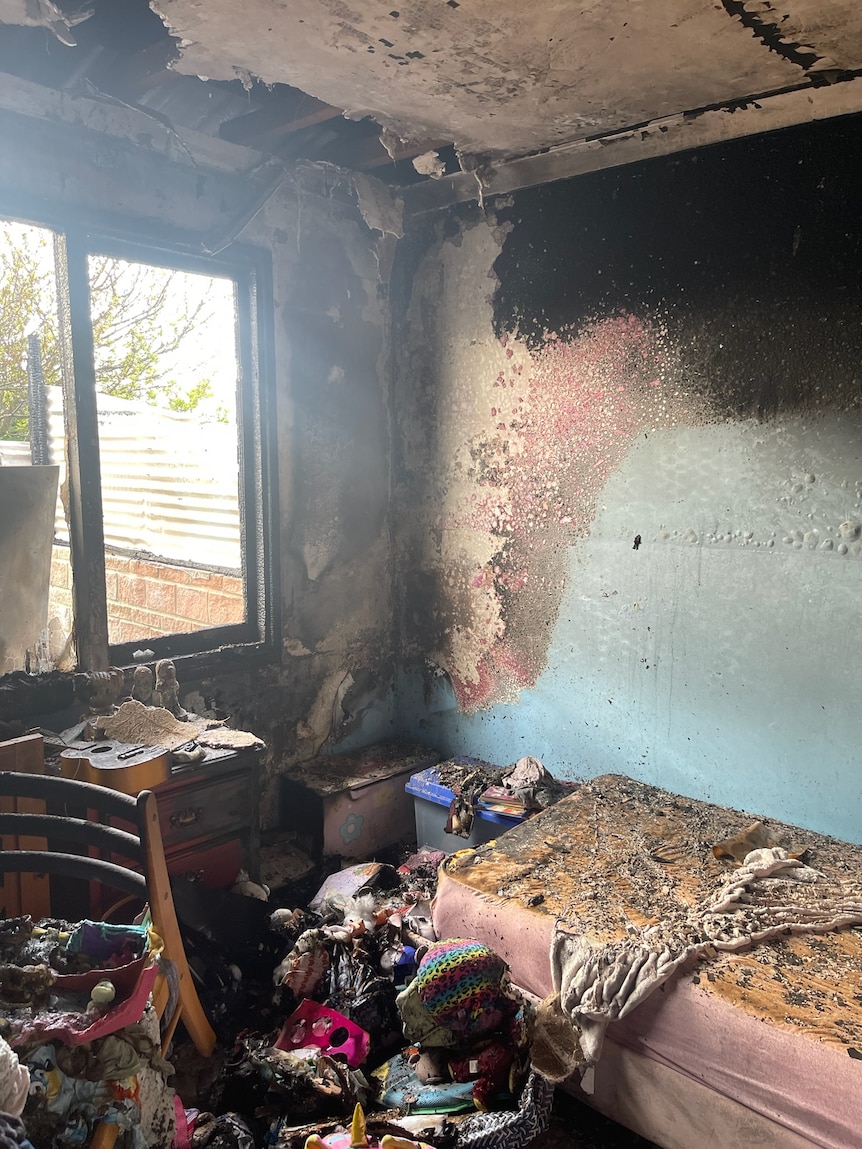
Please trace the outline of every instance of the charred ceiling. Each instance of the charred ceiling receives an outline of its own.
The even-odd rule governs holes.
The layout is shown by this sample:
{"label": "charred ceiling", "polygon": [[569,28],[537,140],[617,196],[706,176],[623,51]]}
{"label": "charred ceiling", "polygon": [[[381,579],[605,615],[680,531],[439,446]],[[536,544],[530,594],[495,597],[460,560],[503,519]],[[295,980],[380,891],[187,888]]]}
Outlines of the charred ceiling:
{"label": "charred ceiling", "polygon": [[610,0],[574,5],[568,0],[548,0],[531,6],[514,0],[407,0],[393,5],[389,0],[293,0],[288,4],[246,0],[239,29],[232,0],[153,0],[153,4],[181,43],[180,71],[225,79],[243,69],[267,82],[288,81],[354,116],[370,115],[403,140],[451,139],[459,152],[506,160],[675,115],[816,84],[851,74],[862,65],[862,12],[848,0],[726,0]]}
{"label": "charred ceiling", "polygon": [[0,0],[0,70],[62,91],[131,104],[171,127],[193,129],[276,157],[283,162],[310,161],[373,174],[379,180],[406,189],[407,210],[422,211],[646,157],[862,109],[862,9],[852,0],[620,0],[575,5],[559,0],[529,6],[514,0],[295,0],[245,0],[239,12],[233,0]]}

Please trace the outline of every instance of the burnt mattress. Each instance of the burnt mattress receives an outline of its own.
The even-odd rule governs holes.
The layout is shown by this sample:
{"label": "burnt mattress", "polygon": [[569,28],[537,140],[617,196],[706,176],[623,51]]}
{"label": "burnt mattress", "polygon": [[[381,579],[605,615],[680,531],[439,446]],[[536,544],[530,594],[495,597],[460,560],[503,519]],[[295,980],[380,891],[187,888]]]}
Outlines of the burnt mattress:
{"label": "burnt mattress", "polygon": [[[843,1149],[862,1144],[862,929],[847,928],[821,933],[786,933],[732,953],[711,950],[684,964],[630,1013],[609,1025],[606,1045],[596,1070],[630,1055],[648,1059],[662,1088],[674,1091],[688,1081],[697,1091],[699,1107],[712,1095],[726,1111],[728,1102],[779,1132],[770,1143]],[[681,920],[716,895],[740,862],[717,857],[712,846],[739,833],[752,822],[752,815],[686,798],[613,774],[587,782],[575,793],[485,846],[456,854],[442,865],[433,915],[438,936],[471,936],[489,943],[508,961],[514,983],[542,999],[552,993],[551,945],[560,925],[589,939],[592,945],[618,945],[648,929]],[[858,883],[862,869],[862,848],[775,821],[764,823],[771,840],[836,882]],[[625,1122],[636,1128],[638,1119],[628,1112]]]}

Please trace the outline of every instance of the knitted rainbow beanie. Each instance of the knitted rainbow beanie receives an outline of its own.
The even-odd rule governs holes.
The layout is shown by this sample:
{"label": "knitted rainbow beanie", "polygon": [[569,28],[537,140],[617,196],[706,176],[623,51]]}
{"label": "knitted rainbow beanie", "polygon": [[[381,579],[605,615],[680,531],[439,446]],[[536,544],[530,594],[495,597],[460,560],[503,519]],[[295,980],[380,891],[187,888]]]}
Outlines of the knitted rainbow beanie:
{"label": "knitted rainbow beanie", "polygon": [[503,1015],[503,1004],[501,1000],[501,985],[507,970],[507,964],[486,945],[474,940],[457,938],[441,941],[430,946],[417,971],[416,980],[420,1000],[436,1023],[458,1034],[475,1035],[489,1032],[499,1025]]}

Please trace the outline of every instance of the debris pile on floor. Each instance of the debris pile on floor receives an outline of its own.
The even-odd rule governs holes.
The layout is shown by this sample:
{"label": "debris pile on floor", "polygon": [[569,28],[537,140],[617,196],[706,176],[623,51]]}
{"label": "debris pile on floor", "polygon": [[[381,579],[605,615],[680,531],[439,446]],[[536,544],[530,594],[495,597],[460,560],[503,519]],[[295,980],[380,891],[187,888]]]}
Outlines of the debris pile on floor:
{"label": "debris pile on floor", "polygon": [[[356,1148],[409,1149],[416,1141],[445,1149],[483,1145],[495,1128],[514,1149],[548,1121],[551,1093],[530,1075],[529,1053],[532,1013],[510,982],[506,964],[484,944],[468,939],[437,939],[432,928],[430,903],[443,853],[425,849],[396,865],[370,861],[329,874],[305,906],[257,904],[268,913],[262,951],[271,955],[274,937],[282,952],[270,969],[268,994],[245,985],[248,971],[241,969],[226,990],[219,1029],[225,1053],[221,1071],[197,1096],[203,1111],[187,1110],[188,1144],[231,1149],[270,1144],[287,1149]],[[237,1025],[237,1012],[228,1001],[235,994],[242,999],[246,1025]],[[247,954],[256,946],[246,917],[244,941]]]}
{"label": "debris pile on floor", "polygon": [[[9,1061],[7,1111],[19,1145],[29,1136],[35,1149],[68,1149],[90,1143],[97,1121],[109,1113],[122,1149],[253,1149],[258,1146],[289,1149],[519,1149],[548,1126],[553,1088],[530,1068],[533,1009],[511,983],[506,963],[476,939],[435,937],[430,908],[444,851],[425,847],[413,853],[396,846],[379,852],[387,859],[338,867],[350,859],[326,858],[316,864],[296,850],[283,858],[274,847],[263,882],[278,874],[276,890],[241,873],[231,891],[173,878],[174,901],[198,994],[219,1038],[215,1055],[202,1059],[190,1043],[176,1042],[163,1060],[146,981],[135,980],[132,1010],[103,1034],[97,1023],[124,997],[110,971],[146,965],[153,940],[144,928],[91,923],[0,921],[0,1033],[9,1041],[0,1051]],[[505,772],[473,760],[451,760],[441,768],[463,811],[480,799],[519,802],[529,811],[555,800],[564,792],[535,759],[525,759]],[[80,973],[88,976],[84,996],[66,998],[61,982]]]}

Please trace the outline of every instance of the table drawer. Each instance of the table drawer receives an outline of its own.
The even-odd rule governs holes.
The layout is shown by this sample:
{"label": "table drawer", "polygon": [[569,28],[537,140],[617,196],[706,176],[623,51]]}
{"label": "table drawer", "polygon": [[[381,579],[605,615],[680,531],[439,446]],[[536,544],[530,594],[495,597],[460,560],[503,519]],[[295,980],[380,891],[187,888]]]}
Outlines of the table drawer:
{"label": "table drawer", "polygon": [[237,838],[230,838],[211,843],[207,842],[196,847],[179,851],[168,856],[166,860],[169,876],[173,878],[181,878],[216,888],[230,888],[234,883],[241,868],[247,864],[241,841]]}
{"label": "table drawer", "polygon": [[219,837],[232,831],[247,828],[252,814],[252,783],[248,772],[242,772],[208,784],[197,784],[157,796],[162,836],[166,849],[183,842],[190,842],[202,838]]}

